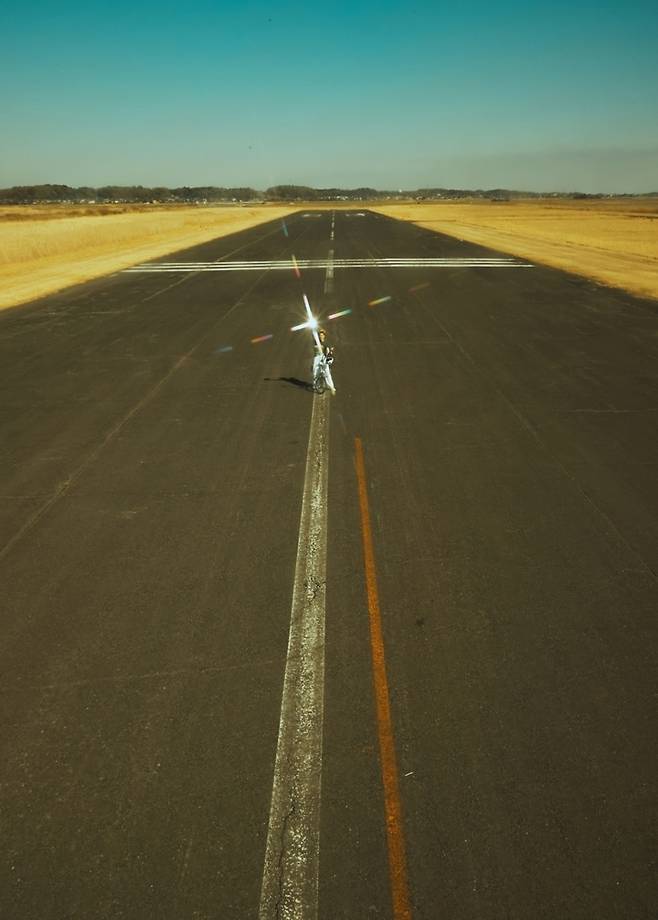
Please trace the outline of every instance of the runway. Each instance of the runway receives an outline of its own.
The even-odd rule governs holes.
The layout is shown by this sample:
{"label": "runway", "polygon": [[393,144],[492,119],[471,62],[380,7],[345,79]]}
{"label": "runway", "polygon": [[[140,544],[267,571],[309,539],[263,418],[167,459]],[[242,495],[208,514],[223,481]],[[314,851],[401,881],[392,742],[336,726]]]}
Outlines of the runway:
{"label": "runway", "polygon": [[[153,917],[198,920],[284,917],[488,920],[647,918],[655,914],[655,612],[658,607],[658,352],[657,304],[548,268],[357,209],[301,213],[195,247],[0,314],[0,545],[1,623],[0,916],[22,920]],[[335,348],[336,397],[310,393],[311,336],[305,328],[305,293]]]}

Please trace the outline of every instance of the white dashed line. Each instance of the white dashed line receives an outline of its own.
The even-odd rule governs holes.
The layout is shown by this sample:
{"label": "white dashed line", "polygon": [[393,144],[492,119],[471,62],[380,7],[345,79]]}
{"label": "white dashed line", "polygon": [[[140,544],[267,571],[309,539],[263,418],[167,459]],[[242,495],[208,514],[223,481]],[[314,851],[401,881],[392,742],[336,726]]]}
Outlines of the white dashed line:
{"label": "white dashed line", "polygon": [[333,290],[334,276],[334,251],[332,248],[329,252],[326,267],[326,272],[324,286],[324,293],[329,293]]}

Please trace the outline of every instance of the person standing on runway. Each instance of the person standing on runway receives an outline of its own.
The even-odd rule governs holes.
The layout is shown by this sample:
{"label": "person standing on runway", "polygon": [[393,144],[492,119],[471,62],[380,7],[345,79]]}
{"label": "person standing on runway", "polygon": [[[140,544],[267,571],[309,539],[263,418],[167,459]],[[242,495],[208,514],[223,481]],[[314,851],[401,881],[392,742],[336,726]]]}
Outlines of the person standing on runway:
{"label": "person standing on runway", "polygon": [[320,343],[319,349],[317,343],[314,346],[314,355],[312,369],[313,380],[315,380],[320,368],[321,361],[323,356],[326,360],[326,371],[328,379],[329,387],[333,395],[335,395],[335,389],[329,368],[334,363],[334,348],[328,345],[326,332],[322,327],[318,331],[318,339]]}

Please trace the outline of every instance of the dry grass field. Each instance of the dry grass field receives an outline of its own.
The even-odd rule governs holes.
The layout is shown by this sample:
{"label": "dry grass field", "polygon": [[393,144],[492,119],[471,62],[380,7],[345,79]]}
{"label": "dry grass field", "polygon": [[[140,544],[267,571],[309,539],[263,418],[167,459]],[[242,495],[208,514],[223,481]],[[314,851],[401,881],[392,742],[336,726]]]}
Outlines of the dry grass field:
{"label": "dry grass field", "polygon": [[140,213],[166,210],[170,210],[174,207],[185,208],[189,209],[189,205],[183,206],[178,206],[154,204],[103,204],[70,204],[52,203],[50,204],[18,205],[0,205],[0,222],[20,222],[38,220],[54,220],[71,217],[88,216],[105,216],[128,213]]}
{"label": "dry grass field", "polygon": [[658,299],[658,198],[644,199],[533,199],[505,202],[479,200],[392,204],[372,207],[375,211],[433,230],[591,278],[601,283],[623,288],[635,294]]}
{"label": "dry grass field", "polygon": [[178,207],[114,205],[86,207],[45,205],[0,207],[0,309],[23,303],[74,284],[122,269],[138,262],[159,257],[176,250],[239,231],[292,212],[297,208],[272,206]]}

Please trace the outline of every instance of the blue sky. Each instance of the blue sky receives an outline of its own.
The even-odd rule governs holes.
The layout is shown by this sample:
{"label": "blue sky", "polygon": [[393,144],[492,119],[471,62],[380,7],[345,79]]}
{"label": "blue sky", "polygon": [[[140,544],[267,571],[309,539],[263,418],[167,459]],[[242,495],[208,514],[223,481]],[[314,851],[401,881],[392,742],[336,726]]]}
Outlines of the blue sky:
{"label": "blue sky", "polygon": [[503,0],[497,5],[474,0],[463,8],[441,0],[314,3],[216,2],[70,2],[5,0],[0,16],[2,51],[0,58],[0,186],[46,182],[79,184],[248,185],[258,188],[289,182],[319,186],[402,188],[441,186],[637,192],[658,190],[658,3],[641,1],[626,3],[554,0],[549,4]]}

